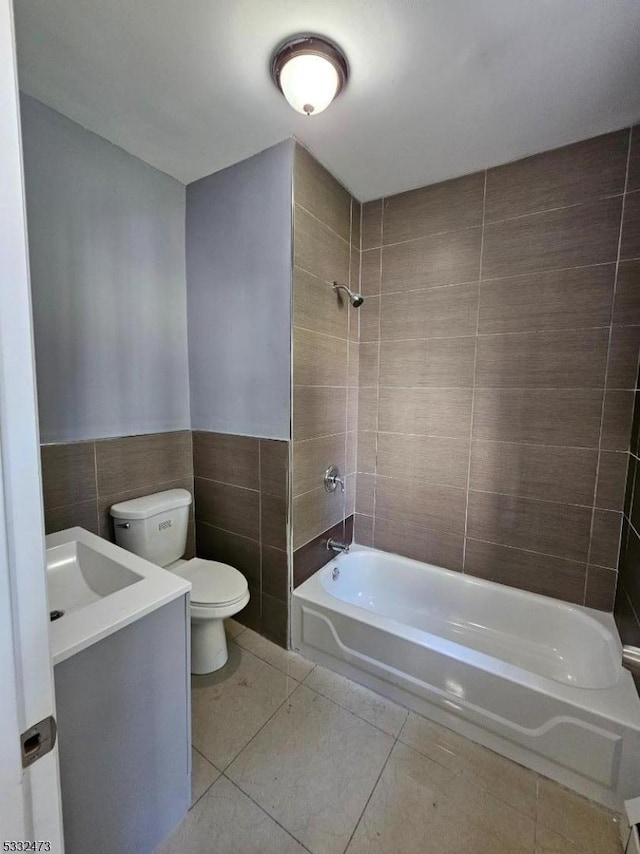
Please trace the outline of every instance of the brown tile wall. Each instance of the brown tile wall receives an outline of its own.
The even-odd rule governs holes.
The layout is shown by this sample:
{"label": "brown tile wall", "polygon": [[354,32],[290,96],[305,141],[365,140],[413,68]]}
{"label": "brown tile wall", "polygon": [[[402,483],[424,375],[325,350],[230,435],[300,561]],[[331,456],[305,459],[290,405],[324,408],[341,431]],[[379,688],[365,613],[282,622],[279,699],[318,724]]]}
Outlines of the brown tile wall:
{"label": "brown tile wall", "polygon": [[201,432],[184,431],[95,441],[41,446],[46,533],[78,525],[114,542],[114,533],[109,507],[116,502],[172,488],[187,488],[196,499],[192,506],[186,557],[198,556],[230,563],[244,573],[249,582],[252,596],[250,604],[236,618],[286,647],[288,616],[287,524],[286,520],[288,452],[287,442]]}
{"label": "brown tile wall", "polygon": [[242,572],[249,582],[251,601],[236,619],[285,647],[288,637],[288,574],[287,551],[288,442],[207,432],[193,431],[193,452],[197,556],[231,564]]}
{"label": "brown tile wall", "polygon": [[[633,423],[626,488],[622,537],[622,544],[618,569],[619,573],[614,612],[620,635],[624,644],[640,647],[640,393],[640,380],[636,385]],[[635,676],[635,682],[640,694],[640,676]],[[640,294],[640,275],[637,280],[636,290]],[[640,144],[637,144],[637,155],[640,159]],[[635,317],[640,320],[640,310]]]}
{"label": "brown tile wall", "polygon": [[[358,309],[352,309],[347,299],[332,290],[334,280],[358,288],[360,260],[360,204],[301,146],[296,143],[294,173],[293,378],[292,518],[295,585],[331,556],[324,548],[314,548],[331,533],[338,538],[345,536],[344,520],[353,515],[355,496],[355,464],[358,369]],[[323,488],[324,471],[335,463],[346,478],[346,491],[329,494]]]}
{"label": "brown tile wall", "polygon": [[[74,526],[79,526],[114,542],[114,531],[109,509],[114,503],[173,488],[185,488],[193,494],[192,438],[190,430],[73,443],[42,445],[41,452],[45,522],[45,531],[50,533]],[[192,504],[187,556],[195,555],[195,530]]]}
{"label": "brown tile wall", "polygon": [[613,605],[640,334],[640,185],[635,167],[640,149],[639,126],[631,137],[628,129],[461,178],[362,205],[361,288],[367,299],[360,311],[360,342],[355,539],[359,542],[515,586],[609,611]]}

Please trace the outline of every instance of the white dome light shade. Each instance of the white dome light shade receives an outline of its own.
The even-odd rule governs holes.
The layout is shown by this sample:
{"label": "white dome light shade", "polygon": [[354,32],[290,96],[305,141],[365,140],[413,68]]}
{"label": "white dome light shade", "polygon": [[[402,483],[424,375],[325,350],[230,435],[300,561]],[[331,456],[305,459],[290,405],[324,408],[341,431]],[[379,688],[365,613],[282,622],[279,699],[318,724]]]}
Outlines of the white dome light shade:
{"label": "white dome light shade", "polygon": [[339,84],[339,78],[336,69],[329,60],[321,56],[309,54],[300,54],[288,60],[284,65],[280,73],[280,86],[285,98],[296,111],[308,115],[320,113],[328,107],[335,97]]}
{"label": "white dome light shade", "polygon": [[301,114],[315,115],[325,110],[346,85],[348,74],[347,60],[336,45],[322,37],[310,35],[299,35],[289,39],[276,50],[272,58],[271,67],[272,78],[290,105]]}

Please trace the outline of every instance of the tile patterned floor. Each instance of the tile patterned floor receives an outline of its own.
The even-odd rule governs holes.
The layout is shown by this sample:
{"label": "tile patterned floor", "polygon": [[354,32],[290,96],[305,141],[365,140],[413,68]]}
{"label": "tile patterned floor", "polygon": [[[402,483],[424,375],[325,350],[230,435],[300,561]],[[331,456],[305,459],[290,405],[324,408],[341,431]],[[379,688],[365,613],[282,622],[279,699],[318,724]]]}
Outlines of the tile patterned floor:
{"label": "tile patterned floor", "polygon": [[616,816],[528,770],[356,684],[279,647],[233,621],[228,621],[229,663],[217,674],[193,678],[193,807],[159,854],[402,854],[621,854]]}

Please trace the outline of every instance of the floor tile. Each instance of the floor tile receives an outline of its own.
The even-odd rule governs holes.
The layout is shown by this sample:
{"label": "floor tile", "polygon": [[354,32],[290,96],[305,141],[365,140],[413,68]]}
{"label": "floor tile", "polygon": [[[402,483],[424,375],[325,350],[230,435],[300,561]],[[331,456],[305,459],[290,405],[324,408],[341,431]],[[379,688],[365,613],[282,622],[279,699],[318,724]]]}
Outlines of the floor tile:
{"label": "floor tile", "polygon": [[[535,854],[584,854],[585,849],[579,844],[568,839],[538,823],[536,830],[536,841]],[[623,845],[620,840],[616,841],[612,839],[610,847],[603,849],[603,854],[623,854]]]}
{"label": "floor tile", "polygon": [[157,849],[156,854],[303,854],[304,849],[225,777],[220,777],[189,813],[170,838]]}
{"label": "floor tile", "polygon": [[213,765],[194,749],[192,747],[192,772],[191,776],[192,788],[192,806],[202,796],[215,780],[219,777],[220,773]]}
{"label": "floor tile", "polygon": [[299,683],[234,644],[229,643],[229,659],[224,668],[212,674],[192,677],[192,741],[197,750],[222,771],[267,721]]}
{"label": "floor tile", "polygon": [[301,685],[261,732],[230,766],[227,773],[246,793],[315,854],[342,854],[393,745],[392,738],[334,703]]}
{"label": "floor tile", "polygon": [[494,797],[459,775],[399,742],[395,746],[347,850],[347,854],[388,854],[393,851],[405,854],[491,854],[533,854],[535,822]]}
{"label": "floor tile", "polygon": [[471,782],[484,789],[490,794],[535,819],[536,815],[537,774],[453,732],[414,713],[410,713],[400,736],[401,741],[436,762],[457,773],[462,774]]}
{"label": "floor tile", "polygon": [[557,833],[541,825],[537,825],[536,830],[536,839],[535,854],[581,854],[579,847],[574,843]]}
{"label": "floor tile", "polygon": [[224,625],[226,634],[228,639],[232,640],[245,631],[246,627],[240,623],[236,621],[231,618],[224,620]]}
{"label": "floor tile", "polygon": [[[557,784],[544,778],[540,778],[538,790],[538,829],[540,835],[544,835],[541,827],[551,830],[574,843],[582,854],[619,854],[621,847],[619,833],[619,819],[615,814],[585,799]],[[550,851],[555,851],[551,846]]]}
{"label": "floor tile", "polygon": [[274,667],[298,681],[302,681],[314,668],[314,663],[294,652],[286,650],[272,642],[250,629],[246,629],[237,639],[238,645],[254,654],[254,655],[270,664]]}
{"label": "floor tile", "polygon": [[305,685],[347,709],[382,730],[394,736],[398,735],[407,717],[407,710],[393,702],[370,690],[344,677],[318,665],[305,680]]}

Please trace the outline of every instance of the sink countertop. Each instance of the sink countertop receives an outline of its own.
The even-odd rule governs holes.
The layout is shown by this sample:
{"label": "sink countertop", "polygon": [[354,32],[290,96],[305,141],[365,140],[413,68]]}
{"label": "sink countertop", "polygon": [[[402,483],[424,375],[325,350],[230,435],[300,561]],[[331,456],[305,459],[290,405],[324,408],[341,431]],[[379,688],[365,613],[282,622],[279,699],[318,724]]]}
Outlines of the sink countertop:
{"label": "sink countertop", "polygon": [[[53,664],[59,663],[173,600],[190,593],[192,585],[188,581],[79,527],[75,527],[46,536],[46,541],[50,607],[65,610],[64,615],[50,623],[50,638]],[[73,594],[72,588],[82,574],[81,583],[87,581],[83,573],[76,573],[77,578],[65,579],[62,585],[57,581],[54,591],[53,575],[64,562],[73,563],[73,554],[81,550],[90,556],[93,574],[100,570],[100,561],[104,561],[104,579],[113,571],[113,564],[117,564],[129,580],[119,589],[106,593],[96,592],[94,596],[86,596],[68,604],[58,597]]]}

